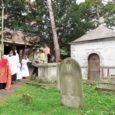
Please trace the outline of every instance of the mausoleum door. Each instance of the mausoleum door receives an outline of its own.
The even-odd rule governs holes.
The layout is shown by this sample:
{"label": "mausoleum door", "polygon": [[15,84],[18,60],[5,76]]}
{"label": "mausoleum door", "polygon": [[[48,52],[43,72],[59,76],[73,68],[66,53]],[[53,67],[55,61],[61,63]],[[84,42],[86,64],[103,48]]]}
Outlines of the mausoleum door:
{"label": "mausoleum door", "polygon": [[100,59],[98,55],[94,53],[90,55],[88,59],[88,80],[98,80],[100,77]]}

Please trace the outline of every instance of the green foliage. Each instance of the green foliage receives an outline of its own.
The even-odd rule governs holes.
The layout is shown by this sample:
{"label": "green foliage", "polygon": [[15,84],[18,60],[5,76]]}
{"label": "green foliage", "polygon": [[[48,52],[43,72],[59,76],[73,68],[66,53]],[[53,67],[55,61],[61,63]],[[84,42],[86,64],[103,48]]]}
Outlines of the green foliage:
{"label": "green foliage", "polygon": [[[107,24],[110,27],[115,25],[115,5],[114,0],[111,1],[106,4],[103,4],[103,0],[87,0],[83,3],[79,4],[80,5],[76,4],[76,0],[52,0],[53,11],[54,13],[57,30],[59,41],[59,43],[62,47],[63,43],[65,46],[70,42],[81,36],[86,32],[91,29],[93,29],[98,26],[99,22],[98,21],[99,17],[104,17]],[[35,0],[35,2],[33,5],[28,2],[26,2],[30,0],[4,0],[5,8],[5,15],[7,15],[7,17],[5,20],[5,27],[11,28],[17,30],[21,30],[27,33],[31,34],[38,35],[42,38],[40,42],[45,42],[50,43],[53,41],[52,36],[52,32],[50,22],[49,15],[47,7],[46,0]],[[0,9],[0,15],[1,13],[1,9]],[[0,0],[0,4],[1,6],[1,2]]]}
{"label": "green foliage", "polygon": [[103,13],[104,16],[106,20],[106,24],[110,27],[115,26],[115,5],[114,0],[110,1],[112,2],[108,2],[108,4],[104,6]]}
{"label": "green foliage", "polygon": [[[86,20],[85,22],[84,20],[85,23],[90,22],[91,24],[91,21],[93,26],[94,24],[94,28],[95,27],[99,25],[99,18],[102,17],[105,19],[105,23],[110,27],[114,26],[115,25],[114,22],[115,24],[114,18],[115,20],[115,12],[114,14],[115,10],[115,5],[114,0],[111,1],[105,4],[102,2],[105,0],[86,0],[85,2],[80,4],[80,10],[82,14],[82,18]],[[87,27],[87,29],[89,28],[90,30],[91,25],[90,27],[85,26]]]}
{"label": "green foliage", "polygon": [[[114,115],[115,113],[115,93],[111,93],[101,92],[95,90],[95,85],[93,85],[83,84],[84,103],[84,106],[83,110],[77,109],[72,109],[62,106],[60,102],[61,102],[61,98],[59,93],[56,89],[55,87],[46,89],[45,88],[37,87],[37,88],[33,86],[27,85],[22,86],[21,88],[16,91],[17,92],[11,95],[13,96],[8,97],[8,98],[5,102],[0,104],[0,114],[3,115]],[[22,98],[22,94],[26,94],[31,95],[32,99],[33,100],[31,105],[26,105],[21,101],[19,100]]]}

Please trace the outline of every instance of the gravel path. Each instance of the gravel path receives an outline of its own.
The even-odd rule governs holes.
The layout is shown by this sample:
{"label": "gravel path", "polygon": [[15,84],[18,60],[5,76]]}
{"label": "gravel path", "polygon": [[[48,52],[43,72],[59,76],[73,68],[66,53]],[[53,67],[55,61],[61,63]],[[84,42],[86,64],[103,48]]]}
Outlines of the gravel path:
{"label": "gravel path", "polygon": [[20,81],[15,81],[17,82],[11,85],[11,89],[10,90],[0,89],[0,102],[4,101],[6,98],[7,97],[17,90],[17,89],[28,81],[29,81],[29,78],[25,78],[27,79],[23,79]]}

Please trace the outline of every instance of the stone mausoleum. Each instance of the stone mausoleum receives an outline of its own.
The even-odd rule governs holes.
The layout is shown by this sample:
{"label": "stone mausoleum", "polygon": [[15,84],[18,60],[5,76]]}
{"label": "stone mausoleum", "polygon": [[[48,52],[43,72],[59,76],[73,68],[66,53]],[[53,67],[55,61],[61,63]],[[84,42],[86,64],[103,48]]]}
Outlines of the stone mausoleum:
{"label": "stone mausoleum", "polygon": [[110,29],[103,25],[101,25],[95,29],[90,31],[84,35],[79,38],[75,40],[70,43],[71,45],[71,57],[76,60],[80,64],[82,72],[83,78],[83,79],[96,80],[101,79],[99,78],[104,78],[108,77],[113,76],[115,75],[115,32],[111,29]]}

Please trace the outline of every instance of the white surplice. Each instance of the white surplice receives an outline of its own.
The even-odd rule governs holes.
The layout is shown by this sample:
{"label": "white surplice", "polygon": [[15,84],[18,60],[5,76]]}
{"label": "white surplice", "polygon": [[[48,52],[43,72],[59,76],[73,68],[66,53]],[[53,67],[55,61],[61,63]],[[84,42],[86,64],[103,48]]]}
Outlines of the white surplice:
{"label": "white surplice", "polygon": [[21,64],[22,64],[21,67],[21,71],[22,77],[28,77],[29,75],[29,71],[27,63],[29,62],[28,58],[26,59],[22,59]]}
{"label": "white surplice", "polygon": [[8,55],[7,57],[8,57],[9,64],[11,72],[11,75],[17,74],[18,69],[17,71],[17,65],[18,61],[17,63],[17,57],[13,55],[11,56]]}

